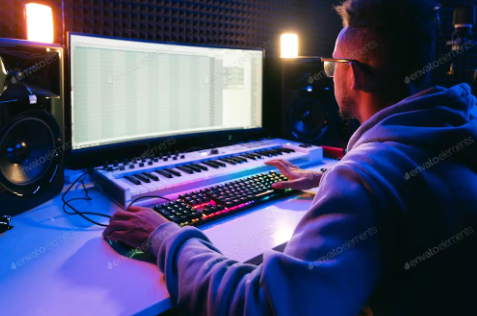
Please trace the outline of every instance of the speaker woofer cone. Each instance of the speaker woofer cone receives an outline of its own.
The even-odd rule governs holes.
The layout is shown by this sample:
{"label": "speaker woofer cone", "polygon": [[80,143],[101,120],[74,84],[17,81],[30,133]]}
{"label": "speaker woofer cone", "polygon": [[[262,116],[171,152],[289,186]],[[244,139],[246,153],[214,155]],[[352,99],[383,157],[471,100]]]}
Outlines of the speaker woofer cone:
{"label": "speaker woofer cone", "polygon": [[293,136],[297,139],[302,141],[311,142],[318,140],[324,134],[328,127],[327,123],[328,119],[328,111],[319,100],[311,97],[300,97],[292,104],[289,115],[289,128]]}
{"label": "speaker woofer cone", "polygon": [[41,111],[28,111],[19,116],[8,125],[3,130],[0,134],[0,185],[6,190],[20,197],[27,197],[38,193],[42,187],[46,187],[55,175],[63,155],[61,134],[54,118],[48,113]]}

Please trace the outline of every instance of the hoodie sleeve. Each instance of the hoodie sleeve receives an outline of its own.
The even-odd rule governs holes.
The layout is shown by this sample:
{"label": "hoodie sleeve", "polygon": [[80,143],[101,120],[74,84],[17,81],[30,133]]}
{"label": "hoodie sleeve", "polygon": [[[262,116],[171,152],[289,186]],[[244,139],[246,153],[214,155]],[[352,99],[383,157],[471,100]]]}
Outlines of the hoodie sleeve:
{"label": "hoodie sleeve", "polygon": [[158,228],[150,238],[151,252],[157,255],[158,268],[163,272],[172,303],[190,314],[199,315],[357,315],[371,296],[377,284],[380,273],[375,209],[381,206],[375,197],[383,195],[378,186],[359,170],[338,164],[324,176],[312,207],[301,221],[283,253],[269,251],[264,254],[263,264],[257,266],[241,263],[224,257],[200,230],[192,227],[180,228],[176,224],[168,223]]}

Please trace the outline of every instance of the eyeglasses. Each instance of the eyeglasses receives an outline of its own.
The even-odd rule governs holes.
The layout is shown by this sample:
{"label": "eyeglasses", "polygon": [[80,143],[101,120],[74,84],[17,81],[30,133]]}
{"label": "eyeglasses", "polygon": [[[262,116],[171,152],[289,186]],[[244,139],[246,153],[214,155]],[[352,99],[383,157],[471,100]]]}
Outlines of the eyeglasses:
{"label": "eyeglasses", "polygon": [[344,59],[326,58],[321,58],[321,60],[324,64],[324,69],[326,76],[331,78],[334,77],[337,66],[338,63],[342,63],[357,62],[357,61],[349,59]]}

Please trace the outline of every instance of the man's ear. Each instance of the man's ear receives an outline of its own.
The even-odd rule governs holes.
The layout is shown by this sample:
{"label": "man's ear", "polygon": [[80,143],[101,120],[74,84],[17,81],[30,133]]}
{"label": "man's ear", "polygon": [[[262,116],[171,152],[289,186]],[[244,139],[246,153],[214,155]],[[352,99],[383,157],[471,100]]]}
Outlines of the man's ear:
{"label": "man's ear", "polygon": [[350,74],[351,78],[349,78],[352,84],[350,89],[357,89],[361,90],[365,92],[371,92],[379,90],[382,83],[378,82],[374,76],[367,71],[364,67],[359,65],[359,63],[355,62],[349,62],[350,70]]}
{"label": "man's ear", "polygon": [[350,69],[349,75],[351,76],[350,80],[351,84],[351,89],[356,90],[366,90],[366,75],[363,68],[356,62],[351,62],[349,63]]}

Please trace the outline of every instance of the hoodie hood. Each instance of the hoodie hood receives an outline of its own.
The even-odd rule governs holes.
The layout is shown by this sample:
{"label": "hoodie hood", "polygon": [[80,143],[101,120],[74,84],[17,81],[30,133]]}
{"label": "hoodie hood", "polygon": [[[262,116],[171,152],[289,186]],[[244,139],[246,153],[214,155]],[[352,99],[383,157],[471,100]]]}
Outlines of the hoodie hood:
{"label": "hoodie hood", "polygon": [[471,94],[471,88],[466,84],[460,84],[448,89],[436,87],[423,91],[377,113],[362,125],[351,138],[348,147],[348,152],[365,143],[376,142],[394,142],[425,149],[431,151],[442,151],[454,148],[455,153],[454,158],[461,160],[477,162],[477,114],[476,97]]}

